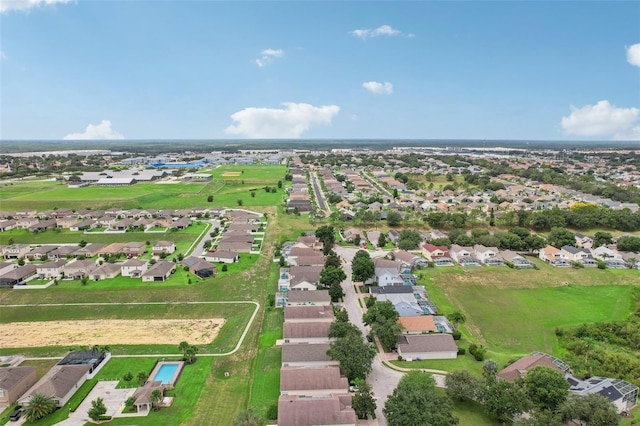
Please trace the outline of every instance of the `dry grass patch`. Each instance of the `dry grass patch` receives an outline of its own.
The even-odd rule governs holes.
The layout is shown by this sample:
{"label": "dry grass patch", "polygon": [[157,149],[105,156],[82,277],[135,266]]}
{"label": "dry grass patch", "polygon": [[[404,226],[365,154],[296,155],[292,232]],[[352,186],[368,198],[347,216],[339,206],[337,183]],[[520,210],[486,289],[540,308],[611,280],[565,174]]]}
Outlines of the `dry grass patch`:
{"label": "dry grass patch", "polygon": [[187,341],[191,344],[199,345],[210,344],[215,338],[224,323],[224,319],[214,318],[207,319],[188,319],[166,320],[157,319],[123,320],[91,320],[16,322],[5,324],[0,328],[0,339],[5,347],[72,346],[79,345],[131,345],[178,344],[183,341]]}
{"label": "dry grass patch", "polygon": [[225,177],[237,177],[242,175],[242,172],[225,172],[220,176]]}

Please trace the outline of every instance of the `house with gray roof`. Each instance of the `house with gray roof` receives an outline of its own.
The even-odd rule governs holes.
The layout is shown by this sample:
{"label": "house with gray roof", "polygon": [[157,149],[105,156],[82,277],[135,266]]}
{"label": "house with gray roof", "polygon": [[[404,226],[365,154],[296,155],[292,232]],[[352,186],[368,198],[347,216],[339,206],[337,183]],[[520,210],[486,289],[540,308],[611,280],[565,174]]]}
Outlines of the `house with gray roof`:
{"label": "house with gray roof", "polygon": [[80,365],[57,365],[53,367],[34,385],[17,402],[23,406],[28,404],[32,396],[36,394],[42,394],[52,398],[55,402],[57,407],[62,407],[73,395],[86,380],[89,372],[92,366],[88,364]]}
{"label": "house with gray roof", "polygon": [[166,261],[159,261],[142,274],[142,282],[160,282],[168,280],[170,276],[175,270],[176,265],[174,262]]}
{"label": "house with gray roof", "polygon": [[281,395],[322,395],[342,393],[344,394],[348,393],[349,387],[348,379],[340,374],[340,367],[336,366],[329,366],[327,367],[314,367],[310,368],[290,367],[282,367],[280,371],[280,391]]}
{"label": "house with gray roof", "polygon": [[331,359],[327,354],[329,347],[329,343],[286,343],[282,345],[282,367],[324,367],[333,365],[338,366],[339,362]]}
{"label": "house with gray roof", "polygon": [[308,321],[304,322],[290,321],[285,321],[283,325],[283,339],[285,343],[310,342],[325,343],[329,341],[328,335],[331,322],[323,321]]}
{"label": "house with gray roof", "polygon": [[449,334],[428,334],[424,335],[402,335],[398,340],[397,350],[399,355],[404,359],[409,361],[427,359],[456,359],[458,349],[453,337]]}
{"label": "house with gray roof", "polygon": [[30,366],[17,366],[15,367],[4,367],[0,368],[0,409],[2,409],[10,406],[14,403],[30,388],[36,383],[36,367]]}

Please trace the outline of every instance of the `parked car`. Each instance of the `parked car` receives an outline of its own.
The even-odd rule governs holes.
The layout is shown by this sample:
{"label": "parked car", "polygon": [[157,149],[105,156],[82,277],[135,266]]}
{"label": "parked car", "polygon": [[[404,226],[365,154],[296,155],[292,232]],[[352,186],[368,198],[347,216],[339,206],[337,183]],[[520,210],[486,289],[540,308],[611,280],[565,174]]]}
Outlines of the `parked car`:
{"label": "parked car", "polygon": [[9,419],[11,420],[9,421],[18,421],[20,418],[22,414],[22,409],[20,408],[18,408],[12,412]]}

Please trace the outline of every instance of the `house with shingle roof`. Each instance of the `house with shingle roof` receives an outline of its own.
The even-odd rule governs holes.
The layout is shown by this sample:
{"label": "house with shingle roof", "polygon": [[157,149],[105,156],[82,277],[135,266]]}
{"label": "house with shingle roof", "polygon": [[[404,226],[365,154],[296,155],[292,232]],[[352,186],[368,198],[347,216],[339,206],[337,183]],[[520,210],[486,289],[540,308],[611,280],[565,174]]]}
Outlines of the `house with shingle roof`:
{"label": "house with shingle roof", "polygon": [[339,366],[339,362],[331,359],[327,354],[329,347],[329,343],[286,343],[282,345],[282,367],[314,367]]}
{"label": "house with shingle roof", "polygon": [[348,379],[340,374],[340,367],[336,366],[330,366],[326,367],[314,367],[310,368],[290,367],[282,367],[280,371],[280,391],[281,395],[305,395],[309,396],[316,395],[322,395],[342,393],[344,394],[348,393],[349,387]]}
{"label": "house with shingle roof", "polygon": [[142,282],[159,282],[168,280],[170,276],[175,270],[176,265],[174,262],[166,261],[159,261],[142,274]]}
{"label": "house with shingle roof", "polygon": [[409,361],[427,359],[456,359],[458,349],[453,337],[449,334],[428,334],[424,335],[403,335],[398,339],[397,350],[399,355],[405,360]]}
{"label": "house with shingle roof", "polygon": [[36,383],[36,367],[30,366],[19,366],[15,367],[4,367],[0,368],[0,409],[8,407],[14,403],[30,388]]}
{"label": "house with shingle roof", "polygon": [[34,385],[17,402],[23,406],[28,404],[32,396],[36,394],[42,394],[52,398],[55,402],[57,407],[62,407],[73,395],[86,380],[92,365],[85,364],[79,365],[57,365],[53,367]]}
{"label": "house with shingle roof", "polygon": [[292,395],[280,395],[278,402],[278,426],[284,426],[336,425],[345,426],[352,426],[356,424],[357,417],[351,405],[352,396],[348,394],[341,394],[337,395],[322,395],[314,396]]}
{"label": "house with shingle roof", "polygon": [[315,342],[320,343],[329,341],[328,335],[331,324],[331,322],[323,321],[307,321],[303,322],[293,321],[285,321],[283,325],[283,340],[285,343],[308,342],[310,343]]}

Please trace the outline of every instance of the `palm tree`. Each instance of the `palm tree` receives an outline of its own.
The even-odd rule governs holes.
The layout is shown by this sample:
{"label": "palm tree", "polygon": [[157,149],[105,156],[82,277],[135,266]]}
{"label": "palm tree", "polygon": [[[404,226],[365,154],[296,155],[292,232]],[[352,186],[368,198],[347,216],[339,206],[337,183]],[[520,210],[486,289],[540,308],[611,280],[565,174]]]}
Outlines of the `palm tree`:
{"label": "palm tree", "polygon": [[150,396],[150,400],[152,404],[155,408],[156,410],[160,409],[158,404],[163,398],[163,394],[161,390],[157,389],[153,390]]}
{"label": "palm tree", "polygon": [[37,393],[32,396],[27,405],[24,411],[25,417],[28,421],[35,421],[45,417],[55,411],[57,407],[55,402],[53,398],[40,393]]}

